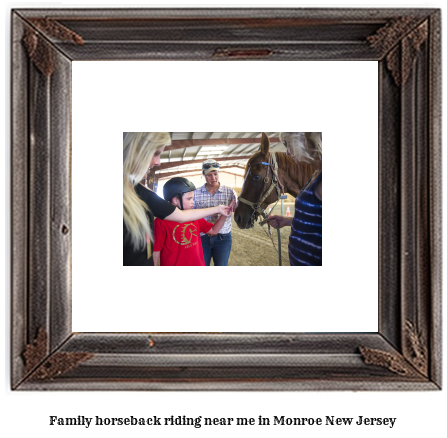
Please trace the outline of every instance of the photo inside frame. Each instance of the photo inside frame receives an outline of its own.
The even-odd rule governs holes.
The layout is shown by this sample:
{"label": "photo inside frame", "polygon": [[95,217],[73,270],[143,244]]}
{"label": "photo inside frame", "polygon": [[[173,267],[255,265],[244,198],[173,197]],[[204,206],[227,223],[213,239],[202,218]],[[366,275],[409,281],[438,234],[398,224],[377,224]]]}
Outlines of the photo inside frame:
{"label": "photo inside frame", "polygon": [[[72,237],[73,331],[82,332],[376,332],[378,325],[378,91],[377,63],[373,62],[148,62],[73,62]],[[323,267],[257,266],[201,267],[122,267],[121,219],[122,215],[121,152],[123,133],[134,131],[195,132],[323,132],[325,186],[323,256]]]}

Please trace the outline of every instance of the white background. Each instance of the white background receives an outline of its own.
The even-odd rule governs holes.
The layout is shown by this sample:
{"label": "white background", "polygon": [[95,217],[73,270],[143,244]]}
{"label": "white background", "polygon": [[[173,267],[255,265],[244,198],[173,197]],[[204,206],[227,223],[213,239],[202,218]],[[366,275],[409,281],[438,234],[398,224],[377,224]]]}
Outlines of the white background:
{"label": "white background", "polygon": [[[363,392],[307,393],[303,392],[235,393],[203,392],[197,393],[95,392],[91,393],[61,392],[40,393],[10,392],[9,387],[9,347],[10,327],[9,304],[9,216],[2,217],[2,228],[7,238],[4,252],[5,262],[2,266],[5,289],[4,307],[1,314],[4,331],[2,338],[2,379],[3,385],[0,410],[1,414],[0,428],[4,436],[23,436],[27,435],[53,437],[63,435],[67,437],[98,436],[120,437],[126,435],[140,437],[154,436],[161,437],[176,434],[188,437],[203,436],[270,436],[274,434],[281,437],[303,436],[308,437],[374,437],[378,435],[395,437],[410,436],[445,436],[447,429],[445,422],[445,407],[447,403],[446,392]],[[49,427],[49,414],[63,417],[86,416],[167,416],[171,415],[249,417],[281,415],[296,417],[336,415],[344,417],[368,416],[397,417],[396,426],[392,429],[385,427],[348,427],[314,428],[310,427],[240,428],[216,427],[212,429],[195,429],[191,427],[154,429],[140,428],[135,429],[127,428],[87,429],[80,427]],[[5,40],[2,65],[5,90],[9,90],[8,56],[9,48],[9,8],[14,7],[71,7],[73,3],[16,3],[6,3],[3,19]],[[397,6],[408,7],[414,5],[426,7],[441,7],[441,3],[403,2],[395,1],[392,5],[384,1],[365,6]],[[6,145],[9,137],[9,100],[8,91],[4,96],[5,117],[1,121]],[[9,151],[5,148],[5,198],[6,203],[9,199]],[[301,3],[284,2],[273,6],[307,6]],[[245,5],[260,5],[260,3],[245,1]],[[318,6],[330,6],[336,4],[327,2]],[[97,5],[78,4],[78,6],[101,6]]]}
{"label": "white background", "polygon": [[[73,62],[73,312],[73,331],[282,332],[377,332],[378,244],[378,66],[376,62],[187,62]],[[151,131],[186,132],[323,131],[325,185],[323,266],[302,268],[284,267],[234,267],[211,269],[200,267],[164,267],[159,270],[146,267],[123,267],[121,234],[122,214],[122,131]],[[94,180],[99,171],[108,174],[107,182]],[[238,97],[251,104],[234,104]],[[96,242],[98,250],[92,250],[92,242]]]}

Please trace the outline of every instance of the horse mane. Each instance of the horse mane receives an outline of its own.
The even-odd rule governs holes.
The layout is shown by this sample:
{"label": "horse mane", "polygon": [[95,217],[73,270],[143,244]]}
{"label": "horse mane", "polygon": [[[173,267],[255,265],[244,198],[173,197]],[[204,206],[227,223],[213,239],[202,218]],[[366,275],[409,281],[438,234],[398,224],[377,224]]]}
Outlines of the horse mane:
{"label": "horse mane", "polygon": [[304,186],[315,171],[315,166],[307,163],[301,163],[297,164],[293,161],[292,157],[288,156],[285,152],[276,152],[276,158],[280,169],[284,170],[290,179],[298,184],[301,189]]}
{"label": "horse mane", "polygon": [[[316,168],[312,165],[307,163],[302,163],[296,164],[292,158],[284,152],[275,152],[277,163],[278,161],[278,168],[282,170],[287,174],[291,181],[295,181],[301,189],[305,185],[314,172]],[[248,160],[245,170],[244,175],[244,180],[246,175],[247,171],[252,163],[262,153],[258,151]]]}

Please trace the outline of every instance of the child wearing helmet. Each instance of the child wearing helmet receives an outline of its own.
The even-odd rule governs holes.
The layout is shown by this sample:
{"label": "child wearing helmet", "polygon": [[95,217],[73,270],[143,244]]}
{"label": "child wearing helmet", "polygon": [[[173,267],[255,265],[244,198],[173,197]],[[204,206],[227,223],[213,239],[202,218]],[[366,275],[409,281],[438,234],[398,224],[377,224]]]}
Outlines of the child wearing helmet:
{"label": "child wearing helmet", "polygon": [[[163,220],[158,218],[155,219],[154,246],[153,258],[155,267],[160,261],[160,266],[204,266],[205,264],[200,236],[200,232],[212,235],[217,235],[225,222],[226,217],[222,215],[214,225],[202,219],[184,223]],[[163,187],[163,193],[165,200],[170,202],[181,210],[191,210],[194,206],[194,192],[196,189],[193,183],[186,178],[176,177],[169,180]]]}

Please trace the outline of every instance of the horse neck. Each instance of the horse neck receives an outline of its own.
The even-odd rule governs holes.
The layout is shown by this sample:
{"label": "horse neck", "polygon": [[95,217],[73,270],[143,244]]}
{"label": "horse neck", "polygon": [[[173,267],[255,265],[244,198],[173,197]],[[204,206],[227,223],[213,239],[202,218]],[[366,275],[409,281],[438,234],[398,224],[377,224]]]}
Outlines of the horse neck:
{"label": "horse neck", "polygon": [[311,165],[301,163],[297,164],[292,160],[287,159],[286,153],[280,152],[276,155],[283,155],[278,161],[279,176],[285,192],[290,194],[296,198],[301,190],[311,177],[315,170],[315,167]]}

